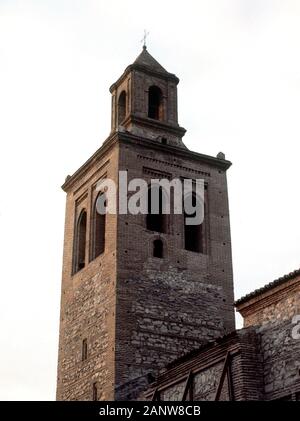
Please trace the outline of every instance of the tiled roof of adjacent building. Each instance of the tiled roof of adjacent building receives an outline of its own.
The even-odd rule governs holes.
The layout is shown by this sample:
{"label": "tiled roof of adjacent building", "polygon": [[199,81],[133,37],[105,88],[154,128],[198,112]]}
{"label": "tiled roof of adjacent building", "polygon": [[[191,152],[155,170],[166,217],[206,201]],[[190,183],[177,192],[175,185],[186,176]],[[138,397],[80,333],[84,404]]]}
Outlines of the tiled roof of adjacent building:
{"label": "tiled roof of adjacent building", "polygon": [[267,284],[261,288],[257,289],[250,293],[242,297],[235,302],[235,306],[237,306],[246,302],[251,299],[256,297],[261,294],[269,290],[282,284],[287,281],[292,279],[298,276],[300,276],[300,269],[298,269],[277,279]]}

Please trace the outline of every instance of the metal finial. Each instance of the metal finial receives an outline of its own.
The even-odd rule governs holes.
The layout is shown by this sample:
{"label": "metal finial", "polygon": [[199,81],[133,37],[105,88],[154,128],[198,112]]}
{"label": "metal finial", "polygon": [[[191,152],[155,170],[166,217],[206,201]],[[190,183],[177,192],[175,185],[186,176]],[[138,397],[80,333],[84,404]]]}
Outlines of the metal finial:
{"label": "metal finial", "polygon": [[144,35],[141,41],[142,44],[143,42],[143,49],[146,49],[147,47],[146,43],[148,35],[149,35],[149,31],[148,33],[146,29],[144,31]]}

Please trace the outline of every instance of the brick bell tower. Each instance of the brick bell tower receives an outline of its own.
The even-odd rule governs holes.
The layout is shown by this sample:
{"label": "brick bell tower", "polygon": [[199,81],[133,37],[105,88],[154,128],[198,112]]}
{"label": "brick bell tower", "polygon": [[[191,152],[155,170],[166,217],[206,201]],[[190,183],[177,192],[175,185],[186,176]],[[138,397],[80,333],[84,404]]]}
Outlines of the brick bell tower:
{"label": "brick bell tower", "polygon": [[[100,148],[72,176],[67,178],[62,188],[67,194],[62,282],[57,392],[57,400],[109,400],[136,399],[155,377],[158,371],[173,360],[206,342],[234,329],[232,260],[226,173],[231,164],[221,153],[216,158],[187,150],[182,140],[186,130],[178,125],[177,104],[177,86],[180,79],[168,72],[144,49],[132,65],[128,66],[120,78],[111,86],[112,102],[111,133]],[[127,171],[128,181],[140,177],[148,182],[152,179],[205,179],[205,218],[201,226],[194,228],[185,225],[185,215],[160,215],[154,220],[144,215],[118,214],[98,215],[95,205],[99,193],[96,188],[98,181],[107,177],[118,183],[118,171]]]}

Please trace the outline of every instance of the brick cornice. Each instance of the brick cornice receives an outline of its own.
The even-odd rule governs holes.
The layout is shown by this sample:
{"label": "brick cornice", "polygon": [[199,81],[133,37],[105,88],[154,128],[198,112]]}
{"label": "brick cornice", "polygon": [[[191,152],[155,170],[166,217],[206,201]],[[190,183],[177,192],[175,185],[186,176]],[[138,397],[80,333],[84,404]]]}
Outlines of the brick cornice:
{"label": "brick cornice", "polygon": [[110,89],[109,89],[111,93],[125,80],[129,73],[130,73],[135,70],[139,71],[150,76],[158,77],[165,80],[170,80],[176,83],[176,86],[179,82],[179,78],[174,74],[167,72],[161,72],[139,64],[134,63],[128,66],[123,73],[116,82],[111,85]]}
{"label": "brick cornice", "polygon": [[126,128],[129,123],[131,123],[150,128],[159,129],[166,131],[179,136],[182,137],[186,134],[186,129],[178,125],[172,125],[162,121],[156,120],[149,118],[145,118],[139,117],[133,114],[131,114],[122,123]]}
{"label": "brick cornice", "polygon": [[230,161],[195,152],[188,149],[183,148],[175,146],[167,145],[162,144],[157,141],[146,138],[139,136],[134,135],[128,132],[119,132],[119,140],[120,142],[136,144],[140,146],[142,144],[146,148],[158,150],[166,152],[167,151],[178,157],[192,159],[192,160],[210,165],[213,167],[226,171],[232,164]]}
{"label": "brick cornice", "polygon": [[169,145],[165,145],[153,140],[134,135],[128,132],[114,132],[104,142],[100,148],[71,176],[68,177],[62,187],[65,192],[68,192],[73,185],[89,170],[92,165],[99,160],[115,145],[119,142],[122,143],[130,143],[139,146],[142,144],[145,148],[164,151],[168,150],[169,153],[182,158],[188,158],[198,162],[204,163],[225,171],[232,165],[230,161],[195,152],[179,147]]}

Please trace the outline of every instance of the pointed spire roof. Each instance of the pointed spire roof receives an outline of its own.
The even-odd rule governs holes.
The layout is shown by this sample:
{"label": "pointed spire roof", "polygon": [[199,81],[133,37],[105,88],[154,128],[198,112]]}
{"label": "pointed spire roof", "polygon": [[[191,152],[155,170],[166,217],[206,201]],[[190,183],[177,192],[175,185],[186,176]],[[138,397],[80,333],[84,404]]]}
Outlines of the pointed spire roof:
{"label": "pointed spire roof", "polygon": [[143,46],[143,50],[133,63],[133,65],[137,65],[149,68],[149,70],[155,71],[168,74],[168,73],[164,67],[160,65],[157,60],[155,60],[153,56],[148,52],[146,46]]}
{"label": "pointed spire roof", "polygon": [[147,46],[143,46],[143,50],[132,64],[127,67],[124,72],[121,76],[110,88],[111,93],[119,83],[120,84],[128,74],[131,71],[135,69],[148,74],[158,76],[164,79],[169,80],[173,80],[177,85],[179,82],[179,80],[175,74],[170,73],[162,66],[158,62],[147,50]]}

